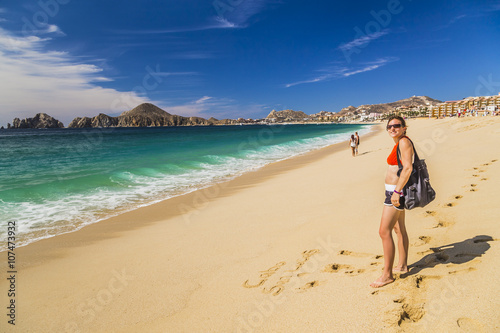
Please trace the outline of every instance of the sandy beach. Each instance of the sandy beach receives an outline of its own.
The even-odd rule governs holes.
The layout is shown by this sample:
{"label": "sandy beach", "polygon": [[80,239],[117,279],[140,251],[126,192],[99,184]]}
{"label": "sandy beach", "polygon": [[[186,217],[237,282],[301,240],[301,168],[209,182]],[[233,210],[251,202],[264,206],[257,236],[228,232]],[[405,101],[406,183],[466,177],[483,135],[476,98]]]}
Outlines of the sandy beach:
{"label": "sandy beach", "polygon": [[384,196],[384,176],[393,142],[380,123],[376,132],[361,138],[360,154],[353,159],[346,142],[271,165],[233,180],[96,223],[75,232],[47,239],[16,249],[16,327],[7,323],[8,289],[6,252],[1,252],[0,298],[4,314],[0,323],[0,331],[25,332],[406,332],[491,332],[500,330],[499,244],[500,146],[500,117],[409,120],[408,136],[415,142],[420,157],[425,159],[438,197],[427,207],[407,211],[407,226],[410,239],[409,262],[412,266],[409,273],[398,277],[394,283],[376,290],[368,285],[380,275],[383,263],[382,247],[378,231]]}

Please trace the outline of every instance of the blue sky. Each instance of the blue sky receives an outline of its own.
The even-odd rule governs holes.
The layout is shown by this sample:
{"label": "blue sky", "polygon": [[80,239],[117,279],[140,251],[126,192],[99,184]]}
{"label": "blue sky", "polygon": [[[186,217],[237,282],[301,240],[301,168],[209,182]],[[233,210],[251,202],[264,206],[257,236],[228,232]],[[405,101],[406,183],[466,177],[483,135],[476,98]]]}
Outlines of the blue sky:
{"label": "blue sky", "polygon": [[337,111],[346,106],[389,102],[417,95],[424,95],[443,100],[452,100],[472,96],[497,94],[500,90],[500,1],[430,1],[424,0],[348,1],[249,0],[117,1],[37,0],[0,0],[0,126],[17,118],[31,117],[40,112],[48,113],[67,124],[76,116],[92,116],[102,113],[117,115],[143,102],[152,102],[172,114],[222,118],[262,118],[272,110],[293,109],[311,114],[322,110]]}

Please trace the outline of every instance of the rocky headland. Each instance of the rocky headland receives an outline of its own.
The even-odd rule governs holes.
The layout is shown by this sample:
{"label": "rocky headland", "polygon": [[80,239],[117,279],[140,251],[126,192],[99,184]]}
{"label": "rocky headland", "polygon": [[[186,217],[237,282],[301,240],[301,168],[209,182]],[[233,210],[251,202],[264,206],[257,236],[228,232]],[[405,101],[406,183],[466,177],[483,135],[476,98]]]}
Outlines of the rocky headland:
{"label": "rocky headland", "polygon": [[64,127],[63,123],[56,119],[44,113],[38,113],[32,118],[26,118],[21,120],[18,118],[14,118],[12,125],[8,124],[7,129],[14,129],[33,128],[37,129],[48,128],[62,128]]}
{"label": "rocky headland", "polygon": [[266,117],[266,119],[280,122],[285,121],[303,121],[309,118],[309,116],[305,113],[301,111],[295,111],[291,110],[287,109],[289,110],[284,110],[280,111],[272,110],[270,114]]}
{"label": "rocky headland", "polygon": [[[414,96],[409,98],[389,103],[356,106],[350,106],[342,109],[338,112],[332,112],[322,111],[318,113],[309,115],[301,111],[295,111],[290,109],[278,111],[272,110],[266,118],[257,120],[240,118],[236,119],[225,119],[219,120],[212,117],[208,119],[200,117],[188,117],[173,115],[150,103],[144,103],[115,117],[101,113],[93,117],[77,117],[69,123],[68,128],[97,128],[120,127],[153,127],[176,126],[203,126],[249,124],[296,122],[347,121],[352,121],[361,114],[365,115],[360,121],[367,121],[366,119],[378,119],[378,116],[374,118],[367,115],[374,114],[381,115],[411,107],[424,107],[440,103],[440,101],[426,96]],[[8,124],[8,129],[29,128],[61,128],[65,126],[59,121],[44,113],[39,113],[35,117],[22,119],[15,118],[12,125]]]}
{"label": "rocky headland", "polygon": [[151,127],[174,126],[218,125],[237,124],[236,120],[227,119],[223,120],[218,120],[214,118],[206,119],[199,117],[185,117],[177,115],[173,115],[150,103],[144,103],[129,111],[123,112],[120,116],[112,117],[102,113],[92,118],[86,117],[82,118],[78,117],[72,120],[68,126],[70,128],[106,127]]}

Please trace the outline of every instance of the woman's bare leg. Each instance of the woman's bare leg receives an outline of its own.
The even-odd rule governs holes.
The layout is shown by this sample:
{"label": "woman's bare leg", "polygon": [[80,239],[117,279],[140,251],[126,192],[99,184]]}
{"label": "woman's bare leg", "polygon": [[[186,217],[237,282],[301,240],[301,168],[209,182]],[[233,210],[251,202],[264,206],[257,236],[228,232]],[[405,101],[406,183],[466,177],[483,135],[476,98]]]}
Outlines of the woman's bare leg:
{"label": "woman's bare leg", "polygon": [[401,211],[396,210],[393,206],[384,206],[379,230],[379,234],[382,240],[383,249],[384,255],[384,269],[381,277],[380,277],[369,285],[375,288],[381,287],[394,281],[392,273],[392,269],[394,261],[395,253],[395,247],[394,242],[392,236],[392,231],[400,215]]}
{"label": "woman's bare leg", "polygon": [[405,211],[403,210],[400,214],[397,222],[394,227],[397,236],[398,244],[398,264],[394,267],[393,272],[399,272],[404,273],[408,272],[407,261],[408,256],[409,240],[405,224]]}

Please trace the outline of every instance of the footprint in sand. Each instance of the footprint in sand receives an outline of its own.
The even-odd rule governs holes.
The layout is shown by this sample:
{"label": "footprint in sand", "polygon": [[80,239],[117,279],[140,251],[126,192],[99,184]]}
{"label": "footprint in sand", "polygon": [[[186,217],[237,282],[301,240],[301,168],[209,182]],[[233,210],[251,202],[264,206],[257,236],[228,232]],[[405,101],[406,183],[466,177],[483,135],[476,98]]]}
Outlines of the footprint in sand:
{"label": "footprint in sand", "polygon": [[448,274],[456,274],[467,273],[473,271],[474,271],[477,269],[473,267],[469,267],[469,268],[461,270],[456,270],[448,272]]}
{"label": "footprint in sand", "polygon": [[444,221],[439,221],[433,228],[449,227],[450,226],[454,224],[455,223]]}
{"label": "footprint in sand", "polygon": [[418,255],[424,256],[428,254],[434,253],[434,251],[430,250],[424,250],[426,251],[417,252]]}
{"label": "footprint in sand", "polygon": [[368,257],[372,256],[371,254],[363,253],[359,253],[351,251],[346,250],[342,250],[337,253],[340,255],[345,255],[357,257]]}
{"label": "footprint in sand", "polygon": [[354,276],[358,275],[364,272],[366,270],[362,269],[359,269],[355,270],[348,270],[343,273],[353,276]]}
{"label": "footprint in sand", "polygon": [[421,288],[425,286],[425,282],[430,279],[438,280],[443,278],[441,277],[443,276],[427,275],[417,275],[413,277],[413,280],[411,280],[411,284],[416,288]]}
{"label": "footprint in sand", "polygon": [[[425,303],[419,302],[417,297],[411,296],[408,301],[405,297],[397,298],[393,300],[395,306],[397,307],[386,312],[384,322],[389,326],[401,328],[408,324],[411,324],[419,321],[424,316],[425,312],[424,307]],[[373,291],[372,294],[376,294]]]}
{"label": "footprint in sand", "polygon": [[348,269],[352,269],[353,267],[349,265],[341,264],[337,264],[333,263],[335,264],[330,264],[325,267],[322,271],[324,272],[331,273],[336,273],[343,269],[347,270]]}
{"label": "footprint in sand", "polygon": [[315,280],[316,281],[312,281],[305,284],[304,286],[295,289],[298,290],[300,292],[304,292],[314,287],[316,287],[320,285],[321,283],[320,282]]}
{"label": "footprint in sand", "polygon": [[448,203],[444,205],[447,207],[452,207],[456,205],[456,203]]}
{"label": "footprint in sand", "polygon": [[425,212],[426,216],[435,216],[437,213],[434,211],[427,211]]}
{"label": "footprint in sand", "polygon": [[488,178],[482,178],[479,180],[483,181],[488,180]]}
{"label": "footprint in sand", "polygon": [[434,257],[436,259],[429,261],[432,262],[438,262],[442,263],[447,261],[449,259],[449,255],[446,254],[442,252],[437,252]]}
{"label": "footprint in sand", "polygon": [[364,272],[366,270],[364,269],[357,269],[349,265],[345,264],[329,264],[321,271],[328,273],[335,273],[339,272],[343,270],[345,274],[352,276],[358,275]]}
{"label": "footprint in sand", "polygon": [[498,160],[495,159],[490,162],[496,162]]}
{"label": "footprint in sand", "polygon": [[[419,289],[425,287],[425,281],[430,278],[434,279],[438,279],[441,277],[435,276],[414,275],[400,281],[400,285],[399,289],[406,291],[404,295],[400,295],[393,299],[392,308],[391,310],[386,311],[384,321],[387,325],[395,328],[399,330],[415,323],[422,319],[425,314],[425,301],[422,297],[422,291]],[[372,292],[372,296],[377,293]]]}
{"label": "footprint in sand", "polygon": [[419,240],[414,243],[414,246],[421,246],[430,242],[431,241],[431,237],[429,236],[419,236]]}
{"label": "footprint in sand", "polygon": [[459,199],[463,198],[463,196],[461,195],[457,195],[453,197],[458,200]]}
{"label": "footprint in sand", "polygon": [[465,332],[480,332],[484,331],[483,329],[483,325],[478,321],[474,319],[464,317],[460,317],[462,318],[457,319],[457,323],[458,327]]}

